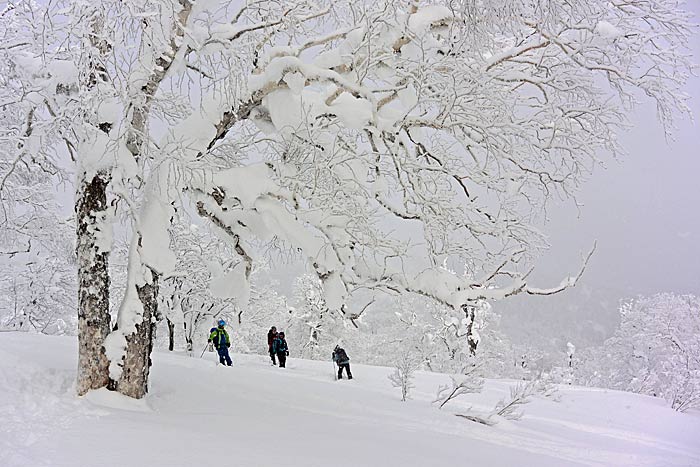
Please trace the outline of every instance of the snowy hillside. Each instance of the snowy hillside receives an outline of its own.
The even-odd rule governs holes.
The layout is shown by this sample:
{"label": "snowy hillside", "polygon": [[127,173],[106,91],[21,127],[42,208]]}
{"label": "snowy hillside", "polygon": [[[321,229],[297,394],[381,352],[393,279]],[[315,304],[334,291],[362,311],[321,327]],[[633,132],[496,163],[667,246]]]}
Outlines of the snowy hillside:
{"label": "snowy hillside", "polygon": [[287,370],[269,366],[266,357],[234,355],[234,368],[216,366],[210,353],[203,359],[155,353],[150,395],[139,402],[101,389],[83,398],[75,397],[76,339],[3,332],[0,336],[0,466],[272,466],[492,466],[700,466],[700,417],[696,414],[680,414],[670,410],[662,400],[620,392],[568,387],[561,389],[561,402],[537,397],[525,407],[525,416],[517,422],[502,420],[496,426],[487,427],[452,415],[469,407],[488,410],[509,391],[510,381],[488,381],[482,395],[466,396],[464,400],[438,411],[431,403],[438,386],[449,380],[444,374],[418,373],[412,400],[402,404],[399,391],[390,385],[388,368],[353,365],[354,381],[335,382],[331,363],[290,359]]}

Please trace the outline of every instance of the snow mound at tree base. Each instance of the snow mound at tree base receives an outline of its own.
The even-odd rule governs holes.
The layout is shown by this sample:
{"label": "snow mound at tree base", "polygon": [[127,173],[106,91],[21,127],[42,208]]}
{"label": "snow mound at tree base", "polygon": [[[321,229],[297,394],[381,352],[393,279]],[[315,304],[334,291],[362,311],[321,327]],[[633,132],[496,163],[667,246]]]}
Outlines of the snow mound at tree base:
{"label": "snow mound at tree base", "polygon": [[418,372],[410,401],[400,402],[400,391],[392,387],[387,377],[393,369],[352,364],[354,380],[335,381],[332,363],[290,359],[286,369],[271,366],[266,356],[234,355],[234,368],[217,367],[213,353],[201,359],[156,352],[149,396],[138,402],[101,389],[79,399],[74,394],[77,339],[6,333],[0,335],[0,466],[187,466],[198,465],[265,466],[283,463],[286,467],[305,466],[540,466],[700,466],[700,418],[695,414],[679,414],[666,407],[664,401],[621,392],[572,387],[561,388],[561,401],[535,397],[519,421],[500,420],[495,426],[485,426],[454,415],[471,409],[486,412],[508,393],[514,381],[488,381],[482,394],[470,395],[439,410],[431,403],[439,385],[448,383],[448,375]]}

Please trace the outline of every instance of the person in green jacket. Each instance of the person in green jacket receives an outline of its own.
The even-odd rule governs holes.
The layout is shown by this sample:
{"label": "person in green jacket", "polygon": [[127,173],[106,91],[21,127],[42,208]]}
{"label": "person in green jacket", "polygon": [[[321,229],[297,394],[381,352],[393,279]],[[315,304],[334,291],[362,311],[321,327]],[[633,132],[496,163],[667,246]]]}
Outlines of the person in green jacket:
{"label": "person in green jacket", "polygon": [[232,361],[229,355],[228,349],[230,348],[230,340],[228,332],[225,329],[226,322],[223,320],[219,320],[217,328],[212,329],[208,342],[212,342],[219,356],[219,362],[224,365],[232,366]]}

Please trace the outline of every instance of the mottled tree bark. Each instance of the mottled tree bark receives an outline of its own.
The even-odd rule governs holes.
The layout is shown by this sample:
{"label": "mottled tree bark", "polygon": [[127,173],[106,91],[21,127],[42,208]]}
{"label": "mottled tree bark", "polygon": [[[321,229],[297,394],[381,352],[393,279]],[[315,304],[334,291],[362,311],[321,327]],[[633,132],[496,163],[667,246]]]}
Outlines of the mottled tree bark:
{"label": "mottled tree bark", "polygon": [[473,332],[473,328],[475,316],[475,306],[468,304],[463,304],[461,307],[464,312],[467,319],[467,335],[466,335],[470,356],[474,357],[477,349],[478,341],[474,337]]}
{"label": "mottled tree bark", "polygon": [[79,351],[78,360],[77,391],[80,396],[92,389],[96,389],[107,386],[109,379],[108,360],[103,346],[104,340],[110,331],[108,253],[98,251],[98,242],[96,226],[96,218],[108,208],[106,190],[108,183],[108,176],[103,173],[95,175],[91,180],[82,180],[76,202],[76,221],[77,244],[76,252],[78,261],[78,333]]}
{"label": "mottled tree bark", "polygon": [[137,287],[137,292],[143,307],[143,319],[136,327],[136,331],[132,334],[126,336],[127,348],[123,363],[122,373],[117,384],[117,391],[130,397],[141,398],[148,393],[148,380],[151,363],[150,356],[156,331],[155,320],[157,312],[158,280],[158,275],[151,271],[152,283]]}
{"label": "mottled tree bark", "polygon": [[175,323],[168,318],[166,316],[167,327],[168,325],[169,341],[169,345],[168,347],[169,351],[174,351],[175,331]]}
{"label": "mottled tree bark", "polygon": [[193,352],[193,337],[190,333],[187,328],[187,324],[185,321],[183,324],[183,328],[185,337],[186,345],[186,350],[189,354]]}

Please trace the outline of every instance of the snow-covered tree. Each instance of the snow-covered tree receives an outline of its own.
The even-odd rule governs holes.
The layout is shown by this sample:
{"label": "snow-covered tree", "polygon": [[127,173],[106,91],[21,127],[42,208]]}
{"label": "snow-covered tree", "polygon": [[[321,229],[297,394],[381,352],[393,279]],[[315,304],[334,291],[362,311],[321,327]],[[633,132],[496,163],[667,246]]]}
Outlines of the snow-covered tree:
{"label": "snow-covered tree", "polygon": [[219,262],[226,249],[209,233],[207,228],[186,222],[188,217],[174,221],[171,228],[170,245],[172,250],[178,252],[175,272],[161,281],[161,289],[159,295],[159,315],[165,322],[168,334],[168,349],[173,350],[176,345],[176,335],[183,341],[177,345],[189,352],[193,352],[195,338],[209,330],[213,322],[220,318],[230,321],[234,314],[234,303],[212,295],[210,285],[215,273],[223,274],[223,266]]}
{"label": "snow-covered tree", "polygon": [[578,383],[642,393],[667,399],[675,410],[684,411],[700,404],[700,299],[695,296],[664,293],[648,297],[642,297],[624,302],[620,309],[621,322],[613,337],[607,340],[601,348],[588,350],[575,359],[575,376]]}
{"label": "snow-covered tree", "polygon": [[[146,1],[138,3],[104,0],[35,4],[51,22],[44,28],[29,21],[34,15],[15,9],[3,13],[1,22],[26,20],[10,50],[35,58],[35,76],[50,76],[31,89],[44,117],[58,126],[77,167],[76,213],[79,274],[79,393],[108,384],[133,398],[145,395],[160,283],[178,264],[169,246],[169,224],[178,205],[189,205],[227,237],[235,254],[226,277],[231,298],[245,299],[257,244],[274,240],[298,252],[321,281],[327,306],[352,316],[347,299],[354,291],[372,289],[418,293],[469,316],[475,303],[523,293],[549,295],[576,284],[580,273],[544,290],[530,285],[531,259],[547,245],[536,224],[548,199],[573,194],[602,151],[621,152],[615,137],[640,91],[656,101],[661,121],[670,129],[674,112],[686,110],[682,88],[690,65],[684,51],[693,26],[675,0],[612,3],[602,0],[558,4],[550,1],[460,3],[305,1],[239,3],[227,1]],[[114,329],[109,328],[109,259],[112,223],[118,211],[129,213],[131,235],[127,284]],[[465,267],[458,275],[441,266],[444,262]],[[21,78],[23,84],[34,86],[37,80]]]}
{"label": "snow-covered tree", "polygon": [[[281,331],[288,329],[292,321],[287,298],[278,291],[274,282],[265,282],[265,278],[256,282],[255,271],[252,275],[251,290],[251,298],[249,303],[241,317],[241,322],[234,322],[233,332],[235,340],[232,344],[236,351],[247,353],[267,354],[268,350],[267,341],[267,334],[270,327],[274,325]],[[293,330],[286,333],[290,351],[296,353],[299,340],[308,336],[297,335]]]}
{"label": "snow-covered tree", "polygon": [[75,315],[77,284],[75,279],[75,258],[68,244],[72,238],[68,237],[68,241],[59,237],[53,245],[56,249],[49,251],[38,245],[34,245],[32,254],[20,254],[5,262],[0,279],[0,329],[37,332],[48,334],[77,334],[77,324]]}
{"label": "snow-covered tree", "polygon": [[[387,345],[400,345],[421,356],[427,369],[434,371],[462,374],[469,372],[476,366],[480,367],[482,373],[489,377],[513,377],[513,372],[511,367],[512,351],[508,338],[498,328],[499,316],[489,304],[483,301],[473,307],[471,321],[459,311],[428,298],[413,294],[403,294],[393,302],[383,303],[374,306],[387,308],[383,316],[378,312],[365,319],[359,333],[366,345],[362,346],[368,355],[376,355],[371,361],[376,364],[391,364],[389,358],[384,351]],[[381,329],[380,335],[376,337],[372,334],[367,335],[367,329]]]}
{"label": "snow-covered tree", "polygon": [[333,348],[343,336],[345,327],[350,325],[338,309],[330,309],[326,303],[321,281],[316,275],[305,274],[295,279],[293,294],[295,306],[290,312],[287,336],[291,343],[297,344],[300,357],[315,359],[327,359],[329,355],[329,350]]}
{"label": "snow-covered tree", "polygon": [[[0,124],[0,327],[48,333],[75,333],[75,258],[71,250],[73,238],[70,231],[70,224],[55,197],[69,178],[50,150],[51,146],[60,143],[59,125],[46,115],[41,97],[37,90],[57,80],[42,67],[42,60],[31,47],[37,44],[34,37],[27,37],[28,27],[26,16],[39,11],[40,7],[29,2],[21,2],[0,6]],[[39,16],[31,27],[49,27],[47,18]]]}
{"label": "snow-covered tree", "polygon": [[397,347],[417,355],[429,371],[452,371],[459,372],[461,351],[465,344],[464,339],[452,337],[445,324],[445,310],[441,304],[423,297],[412,294],[403,294],[390,300],[380,296],[377,300],[369,301],[369,308],[373,307],[378,309],[363,315],[359,322],[358,337],[358,360],[380,365],[393,365],[395,356],[386,350]]}

